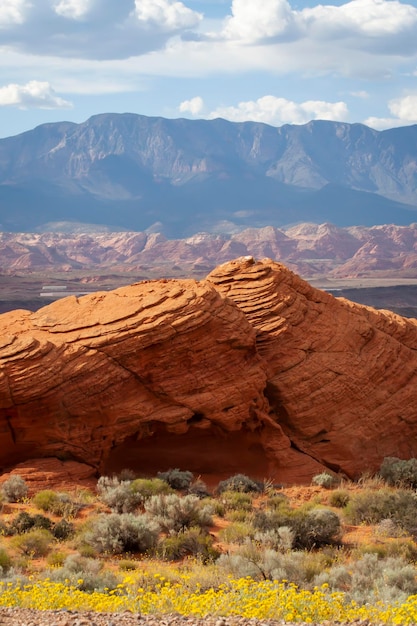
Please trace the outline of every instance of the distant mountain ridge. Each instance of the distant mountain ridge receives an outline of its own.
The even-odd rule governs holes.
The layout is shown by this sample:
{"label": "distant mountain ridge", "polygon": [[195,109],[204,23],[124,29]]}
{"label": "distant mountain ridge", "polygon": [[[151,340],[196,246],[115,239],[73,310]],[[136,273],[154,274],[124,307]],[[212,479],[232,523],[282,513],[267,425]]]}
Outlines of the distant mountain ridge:
{"label": "distant mountain ridge", "polygon": [[246,227],[281,226],[301,221],[330,222],[340,226],[385,224],[409,224],[417,220],[417,125],[378,132],[363,125],[326,121],[313,121],[301,126],[286,125],[278,128],[255,122],[235,123],[221,119],[209,120],[168,119],[127,114],[98,114],[81,124],[67,122],[46,124],[19,135],[0,140],[0,229],[4,231],[28,231],[45,228],[45,223],[60,221],[81,221],[140,231],[163,231],[167,236],[184,237],[200,231],[234,233]]}
{"label": "distant mountain ridge", "polygon": [[268,257],[281,262],[308,279],[323,277],[331,279],[383,276],[397,278],[415,278],[417,269],[417,224],[406,226],[387,225],[370,227],[354,227],[340,228],[328,223],[322,224],[305,223],[283,230],[270,226],[259,229],[249,228],[229,237],[204,233],[199,233],[185,239],[168,239],[160,233],[128,232],[88,233],[0,233],[0,273],[12,274],[42,271],[92,270],[96,272],[131,272],[133,276],[142,274],[147,267],[165,266],[165,274],[172,267],[189,269],[184,272],[207,271],[219,264],[238,256]]}

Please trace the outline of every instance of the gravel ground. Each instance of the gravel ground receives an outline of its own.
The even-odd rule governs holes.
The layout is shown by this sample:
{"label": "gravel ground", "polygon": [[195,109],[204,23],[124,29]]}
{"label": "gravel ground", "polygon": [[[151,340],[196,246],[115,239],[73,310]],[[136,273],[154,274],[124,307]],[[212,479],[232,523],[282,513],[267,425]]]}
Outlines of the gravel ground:
{"label": "gravel ground", "polygon": [[[2,608],[0,612],[0,626],[284,626],[288,626],[288,622],[273,620],[262,621],[237,617],[229,618],[221,618],[215,617],[199,618],[170,615],[159,617],[129,613],[107,613],[81,612],[66,610],[38,611],[31,609],[20,609]],[[310,624],[307,626],[334,626],[341,624],[338,622],[325,621],[319,625]],[[351,626],[369,626],[370,622],[366,620],[356,620]],[[306,626],[308,625],[297,621],[297,626]]]}

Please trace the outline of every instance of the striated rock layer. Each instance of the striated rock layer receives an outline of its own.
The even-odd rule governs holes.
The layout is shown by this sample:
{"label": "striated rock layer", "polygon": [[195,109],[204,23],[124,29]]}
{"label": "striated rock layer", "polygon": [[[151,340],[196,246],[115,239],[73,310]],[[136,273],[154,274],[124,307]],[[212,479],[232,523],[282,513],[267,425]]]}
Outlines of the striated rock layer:
{"label": "striated rock layer", "polygon": [[0,315],[0,465],[4,468],[31,458],[54,457],[87,463],[103,473],[128,467],[149,474],[174,466],[207,476],[226,476],[238,471],[280,482],[303,482],[325,467],[353,477],[368,469],[376,469],[385,456],[417,457],[417,321],[358,305],[315,289],[281,265],[268,260],[257,262],[251,257],[244,257],[216,268],[205,281],[183,280],[148,281],[104,293],[62,299],[36,312],[16,311]]}

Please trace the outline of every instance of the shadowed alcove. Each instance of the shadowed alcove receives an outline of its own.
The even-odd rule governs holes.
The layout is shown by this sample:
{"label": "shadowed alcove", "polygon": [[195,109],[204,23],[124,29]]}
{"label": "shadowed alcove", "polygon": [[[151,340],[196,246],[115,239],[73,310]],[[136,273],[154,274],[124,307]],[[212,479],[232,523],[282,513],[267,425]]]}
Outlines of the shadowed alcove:
{"label": "shadowed alcove", "polygon": [[259,431],[252,431],[244,427],[238,431],[229,432],[214,426],[203,428],[191,425],[185,433],[179,434],[169,432],[164,424],[156,422],[150,425],[150,435],[138,439],[136,435],[128,438],[122,443],[112,449],[102,469],[103,474],[117,473],[123,469],[128,468],[143,476],[154,476],[157,472],[175,468],[192,471],[195,476],[200,476],[209,483],[237,473],[243,473],[262,479],[268,476],[268,463],[261,440]]}

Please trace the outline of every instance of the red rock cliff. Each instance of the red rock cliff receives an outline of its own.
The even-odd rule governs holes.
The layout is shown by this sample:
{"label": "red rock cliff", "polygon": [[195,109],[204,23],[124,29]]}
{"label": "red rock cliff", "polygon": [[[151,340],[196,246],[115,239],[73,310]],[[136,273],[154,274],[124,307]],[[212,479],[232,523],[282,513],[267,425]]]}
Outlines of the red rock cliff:
{"label": "red rock cliff", "polygon": [[143,282],[111,292],[63,299],[36,312],[17,311],[0,316],[0,463],[3,468],[29,458],[55,456],[86,462],[105,472],[128,467],[148,473],[174,466],[206,474],[226,475],[239,471],[284,482],[308,480],[325,466],[355,476],[367,469],[376,469],[385,455],[417,456],[414,440],[417,429],[417,322],[337,299],[310,286],[280,264],[246,257],[219,267],[204,281],[179,280]]}

